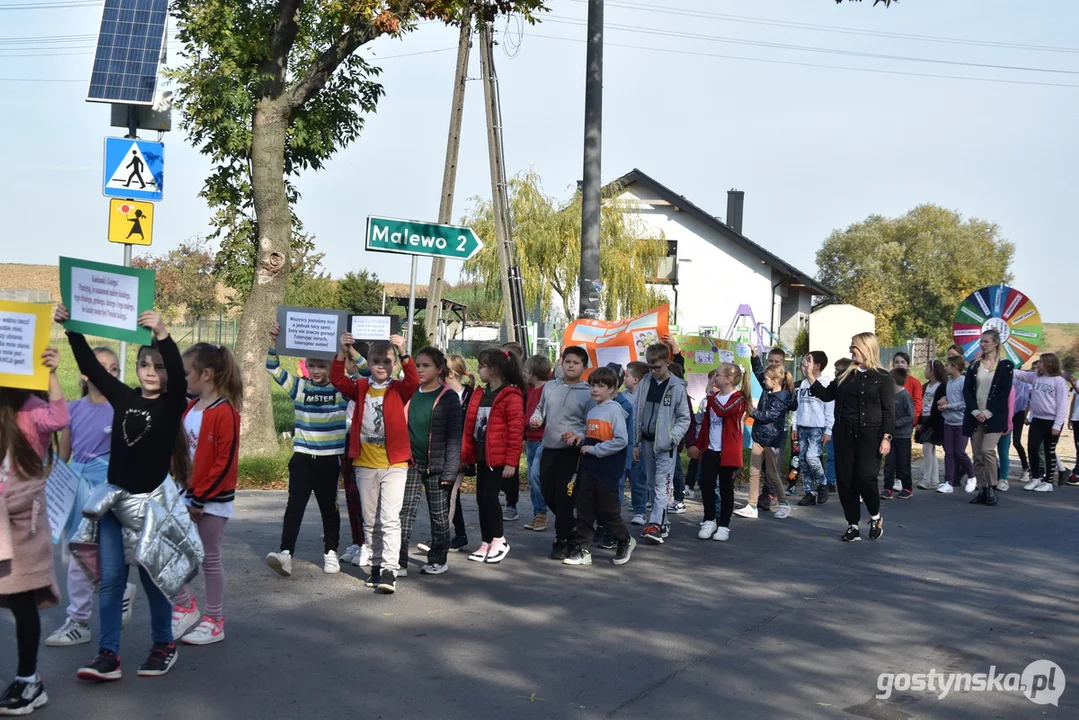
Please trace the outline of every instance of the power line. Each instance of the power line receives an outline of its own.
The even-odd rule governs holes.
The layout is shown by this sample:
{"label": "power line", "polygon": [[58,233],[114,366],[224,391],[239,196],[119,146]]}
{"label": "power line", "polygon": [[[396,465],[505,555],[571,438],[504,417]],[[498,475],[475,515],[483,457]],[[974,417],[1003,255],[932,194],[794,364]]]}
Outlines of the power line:
{"label": "power line", "polygon": [[[1031,44],[1025,44],[931,35],[925,35],[852,28],[846,28],[799,22],[677,8],[666,8],[623,0],[608,0],[608,6],[639,11],[700,18],[727,20],[733,22],[771,26],[831,33],[942,43],[1048,52],[1079,53],[1079,48]],[[588,0],[570,0],[579,3],[586,3]]]}
{"label": "power line", "polygon": [[[657,36],[699,40],[749,46],[878,59],[992,69],[1072,75],[1079,75],[1079,70],[1071,70],[957,61],[836,49],[759,41],[640,27],[627,25],[607,24],[605,29]],[[546,22],[576,26],[586,26],[583,21],[547,17]]]}
{"label": "power line", "polygon": [[[905,76],[1022,85],[1073,88],[1079,88],[1079,84],[1058,83],[1026,80],[1015,80],[999,78],[986,78],[972,77],[855,67],[770,59],[663,48],[648,47],[637,45],[604,42],[605,46],[659,52],[672,54],[746,61],[814,68],[843,70],[850,71]],[[533,33],[529,33],[530,37],[579,43],[585,43],[583,39],[552,36]]]}
{"label": "power line", "polygon": [[55,0],[47,0],[44,2],[38,2],[34,3],[28,2],[6,3],[0,3],[0,11],[26,11],[49,10],[79,8],[101,6],[100,0],[75,0],[71,1]]}

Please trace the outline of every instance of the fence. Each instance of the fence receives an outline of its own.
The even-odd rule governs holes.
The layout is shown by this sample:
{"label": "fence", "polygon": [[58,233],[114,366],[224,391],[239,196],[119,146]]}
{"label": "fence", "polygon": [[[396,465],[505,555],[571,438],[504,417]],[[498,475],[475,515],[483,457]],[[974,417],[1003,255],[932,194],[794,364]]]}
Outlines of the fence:
{"label": "fence", "polygon": [[174,325],[170,326],[170,330],[177,343],[181,348],[190,346],[198,342],[206,342],[234,348],[237,339],[238,325],[238,319],[221,316],[219,318],[210,320],[191,320],[186,324]]}

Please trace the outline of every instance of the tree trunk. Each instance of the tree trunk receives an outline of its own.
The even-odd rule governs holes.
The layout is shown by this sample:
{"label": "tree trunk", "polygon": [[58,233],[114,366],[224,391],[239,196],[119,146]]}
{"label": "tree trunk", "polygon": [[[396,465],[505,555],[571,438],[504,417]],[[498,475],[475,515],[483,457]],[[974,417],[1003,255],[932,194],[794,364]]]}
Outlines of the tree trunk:
{"label": "tree trunk", "polygon": [[241,416],[241,450],[244,455],[272,453],[278,448],[269,387],[269,376],[265,369],[265,360],[271,326],[276,316],[276,308],[284,299],[289,266],[292,220],[284,179],[284,157],[288,112],[283,101],[263,98],[256,106],[253,115],[251,154],[252,189],[259,235],[258,259],[251,290],[246,300],[238,331],[236,354],[244,380],[244,407]]}

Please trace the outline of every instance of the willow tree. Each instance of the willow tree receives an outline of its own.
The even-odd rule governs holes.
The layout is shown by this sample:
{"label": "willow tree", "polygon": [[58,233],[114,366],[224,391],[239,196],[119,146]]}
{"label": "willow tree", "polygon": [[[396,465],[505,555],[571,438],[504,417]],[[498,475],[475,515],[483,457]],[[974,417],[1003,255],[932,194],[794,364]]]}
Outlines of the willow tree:
{"label": "willow tree", "polygon": [[180,65],[171,74],[178,83],[177,101],[188,136],[215,165],[201,193],[213,210],[220,238],[231,246],[247,243],[255,248],[254,268],[239,327],[236,351],[245,382],[241,446],[247,454],[277,449],[267,375],[263,369],[265,346],[276,307],[283,301],[289,272],[295,218],[292,207],[298,195],[292,182],[303,170],[323,168],[334,153],[352,143],[363,129],[364,115],[373,112],[385,89],[375,80],[380,70],[356,51],[380,37],[402,37],[426,19],[454,23],[468,4],[481,21],[501,13],[518,12],[531,23],[544,7],[543,0],[232,0],[173,0],[171,7],[178,26]]}
{"label": "willow tree", "polygon": [[[580,260],[581,220],[581,196],[579,192],[570,200],[562,204],[545,194],[537,173],[529,171],[512,178],[508,185],[512,231],[527,306],[546,304],[551,291],[560,299],[565,318],[576,318]],[[604,283],[601,295],[602,310],[610,320],[649,310],[658,295],[649,288],[648,281],[656,277],[660,261],[667,255],[667,242],[662,236],[649,235],[635,208],[616,199],[616,188],[607,188],[601,212],[601,277]],[[484,248],[464,265],[465,275],[480,282],[493,292],[499,292],[501,279],[492,203],[475,197],[473,208],[464,221],[484,240]]]}

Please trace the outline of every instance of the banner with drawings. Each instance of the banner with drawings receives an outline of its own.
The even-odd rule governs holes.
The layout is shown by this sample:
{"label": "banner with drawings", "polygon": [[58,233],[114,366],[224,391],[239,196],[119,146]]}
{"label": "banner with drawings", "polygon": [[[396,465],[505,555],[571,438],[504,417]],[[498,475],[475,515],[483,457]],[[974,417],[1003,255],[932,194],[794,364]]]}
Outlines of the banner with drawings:
{"label": "banner with drawings", "polygon": [[[708,390],[707,383],[708,374],[722,363],[732,363],[738,365],[751,379],[754,405],[761,395],[761,387],[752,373],[751,364],[751,347],[747,344],[734,341],[693,335],[675,335],[685,360],[685,377],[692,408],[695,413],[699,411],[701,402]],[[744,443],[745,448],[752,448],[752,419],[747,417],[745,426]]]}
{"label": "banner with drawings", "polygon": [[624,368],[632,361],[644,361],[647,346],[660,342],[661,338],[669,333],[669,305],[664,305],[627,320],[606,321],[583,319],[570,322],[563,334],[562,347],[577,345],[585,348],[589,355],[591,368],[602,367],[613,362]]}

